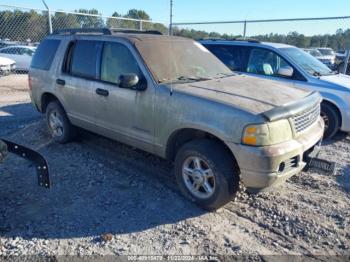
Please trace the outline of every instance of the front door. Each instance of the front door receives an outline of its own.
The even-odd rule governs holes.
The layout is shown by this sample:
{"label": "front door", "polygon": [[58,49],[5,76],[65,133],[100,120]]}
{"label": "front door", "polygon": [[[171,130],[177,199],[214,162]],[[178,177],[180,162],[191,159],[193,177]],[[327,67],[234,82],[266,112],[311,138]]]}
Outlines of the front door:
{"label": "front door", "polygon": [[[95,116],[96,123],[101,133],[105,135],[126,143],[143,149],[149,151],[153,151],[154,133],[154,104],[155,88],[145,69],[139,61],[138,56],[132,48],[123,43],[117,42],[105,42],[103,48],[101,56],[100,77],[102,80],[94,84],[93,96]],[[136,74],[140,80],[140,84],[147,85],[147,89],[143,91],[138,91],[134,89],[121,88],[119,85],[120,76],[125,74]]]}

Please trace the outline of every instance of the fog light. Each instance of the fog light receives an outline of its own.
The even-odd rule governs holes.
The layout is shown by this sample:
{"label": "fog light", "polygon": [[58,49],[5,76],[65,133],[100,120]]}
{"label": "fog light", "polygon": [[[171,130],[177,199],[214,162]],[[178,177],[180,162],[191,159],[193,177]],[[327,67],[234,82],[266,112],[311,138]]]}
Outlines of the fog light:
{"label": "fog light", "polygon": [[285,169],[286,165],[285,162],[282,162],[279,166],[278,172],[282,173]]}

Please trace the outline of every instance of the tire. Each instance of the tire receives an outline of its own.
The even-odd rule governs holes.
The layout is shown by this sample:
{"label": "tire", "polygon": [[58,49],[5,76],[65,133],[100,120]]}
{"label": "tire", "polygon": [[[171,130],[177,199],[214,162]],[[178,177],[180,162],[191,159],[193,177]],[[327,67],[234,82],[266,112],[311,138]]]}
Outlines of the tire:
{"label": "tire", "polygon": [[[217,142],[210,140],[195,140],[184,145],[177,153],[175,161],[175,175],[180,189],[184,196],[194,202],[203,209],[211,211],[219,208],[226,204],[234,198],[239,189],[239,170],[231,154]],[[190,188],[191,180],[194,187],[202,183],[204,185],[196,190]],[[200,169],[196,168],[196,159],[200,159]],[[199,172],[201,169],[206,170],[210,170],[211,172],[206,171],[207,176],[203,176],[204,172]],[[212,187],[211,193],[204,188]],[[192,168],[193,173],[186,171]],[[207,177],[204,180],[207,182],[203,182],[203,177]],[[183,172],[185,167],[187,168],[185,173]],[[187,175],[191,173],[191,176]]]}
{"label": "tire", "polygon": [[70,122],[65,111],[61,105],[58,101],[53,101],[48,104],[46,111],[46,120],[49,131],[54,141],[62,144],[67,143],[73,140],[76,135],[76,129]]}
{"label": "tire", "polygon": [[334,106],[327,103],[322,103],[321,106],[321,115],[325,122],[325,128],[324,137],[325,139],[329,139],[333,137],[339,130],[340,126],[340,118],[339,114],[337,110]]}

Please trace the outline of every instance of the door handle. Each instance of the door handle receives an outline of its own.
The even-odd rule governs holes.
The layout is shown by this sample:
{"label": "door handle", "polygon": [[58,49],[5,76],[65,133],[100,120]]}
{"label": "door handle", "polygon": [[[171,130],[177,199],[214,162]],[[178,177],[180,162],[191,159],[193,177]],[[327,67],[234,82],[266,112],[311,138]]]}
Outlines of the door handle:
{"label": "door handle", "polygon": [[61,79],[57,79],[56,82],[59,86],[60,85],[64,86],[66,82],[64,81],[66,80]]}
{"label": "door handle", "polygon": [[107,96],[106,97],[109,95],[109,91],[104,89],[98,88],[96,90],[96,94],[103,96]]}

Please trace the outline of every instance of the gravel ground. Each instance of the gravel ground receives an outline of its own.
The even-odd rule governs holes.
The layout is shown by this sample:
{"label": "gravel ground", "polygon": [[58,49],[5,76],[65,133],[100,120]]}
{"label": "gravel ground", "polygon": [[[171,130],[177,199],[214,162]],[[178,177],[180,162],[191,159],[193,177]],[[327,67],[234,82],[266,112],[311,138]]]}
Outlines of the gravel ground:
{"label": "gravel ground", "polygon": [[319,255],[350,255],[350,137],[340,133],[333,141],[329,141],[323,146],[322,157],[340,164],[336,175],[329,175],[312,172],[305,172],[289,180],[278,191],[256,195],[250,195],[242,191],[234,202],[215,212],[205,212],[183,198],[176,186],[171,164],[154,156],[93,134],[83,131],[77,142],[65,145],[52,143],[45,126],[42,116],[35,112],[29,102],[25,75],[0,78],[0,136],[4,137],[39,150],[49,161],[53,185],[51,190],[37,188],[35,171],[31,164],[11,155],[0,168],[1,181],[0,188],[0,255],[128,255],[269,255],[302,254],[311,257]]}

